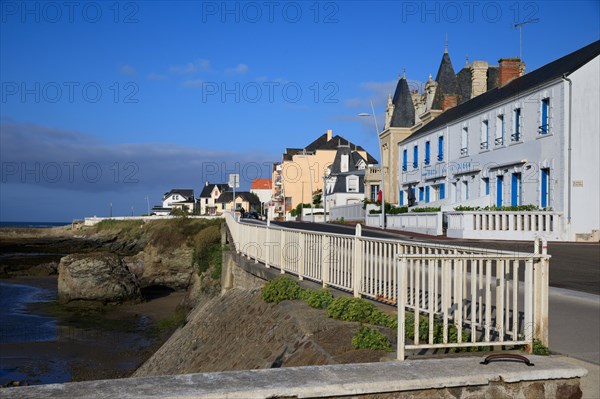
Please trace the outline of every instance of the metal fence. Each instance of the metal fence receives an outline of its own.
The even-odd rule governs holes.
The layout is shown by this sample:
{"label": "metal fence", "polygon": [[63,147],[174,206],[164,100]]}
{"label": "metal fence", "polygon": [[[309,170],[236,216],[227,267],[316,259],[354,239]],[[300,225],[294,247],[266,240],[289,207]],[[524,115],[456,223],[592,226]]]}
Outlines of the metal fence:
{"label": "metal fence", "polygon": [[[510,345],[531,345],[534,338],[548,345],[548,260],[545,241],[536,241],[533,254],[526,253],[423,243],[410,241],[362,237],[360,224],[354,236],[288,229],[280,227],[241,223],[230,214],[226,214],[226,221],[237,251],[256,262],[297,276],[300,280],[307,279],[332,287],[351,292],[357,297],[365,297],[398,306],[398,359],[404,359],[405,349],[447,348]],[[405,341],[405,330],[407,325],[411,326],[410,339]]]}

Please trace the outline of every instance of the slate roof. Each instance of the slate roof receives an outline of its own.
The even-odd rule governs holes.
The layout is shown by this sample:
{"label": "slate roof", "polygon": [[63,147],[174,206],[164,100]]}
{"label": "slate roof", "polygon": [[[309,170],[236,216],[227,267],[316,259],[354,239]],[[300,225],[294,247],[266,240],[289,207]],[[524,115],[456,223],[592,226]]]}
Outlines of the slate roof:
{"label": "slate roof", "polygon": [[392,101],[394,108],[390,123],[390,127],[412,127],[415,123],[415,111],[414,106],[406,78],[403,76],[398,82]]}
{"label": "slate roof", "polygon": [[[356,145],[344,138],[338,135],[333,136],[331,140],[327,141],[327,135],[326,132],[303,149],[301,148],[286,148],[286,151],[283,155],[283,160],[287,161],[291,161],[293,155],[297,155],[303,152],[304,149],[309,153],[315,152],[317,150],[336,150],[339,144],[350,145],[358,151],[365,151],[363,147]],[[367,153],[367,164],[377,164],[377,161],[371,154]]]}
{"label": "slate roof", "polygon": [[[361,160],[365,161],[364,159],[357,151],[353,150],[347,145],[342,145],[337,148],[336,156],[331,166],[331,176],[336,176],[337,178],[333,188],[332,194],[335,193],[347,193],[346,181],[346,177],[350,175],[355,175],[359,177],[359,193],[364,192],[364,181],[365,169],[358,170],[357,165]],[[341,161],[342,155],[349,155],[348,166],[348,172],[341,172]]]}
{"label": "slate roof", "polygon": [[450,123],[465,116],[475,113],[494,104],[519,95],[528,90],[535,87],[559,78],[564,75],[569,75],[600,54],[600,39],[576,51],[547,64],[527,74],[515,79],[502,87],[497,87],[453,108],[449,109],[402,141],[403,142],[409,142],[441,128]]}
{"label": "slate roof", "polygon": [[442,109],[442,100],[444,95],[458,95],[458,85],[456,76],[448,53],[444,51],[443,57],[438,70],[435,81],[438,83],[434,98],[432,105],[432,109]]}
{"label": "slate roof", "polygon": [[173,194],[178,194],[184,197],[188,200],[194,200],[194,190],[192,189],[173,189],[166,193],[165,193],[163,198],[167,199],[166,198]]}
{"label": "slate roof", "polygon": [[[259,199],[252,193],[245,191],[236,191],[236,198],[240,198],[244,201],[246,201],[252,205],[260,206],[261,204]],[[233,191],[224,191],[215,202],[220,203],[227,203],[232,202],[233,196]]]}
{"label": "slate roof", "polygon": [[210,198],[210,196],[215,186],[217,186],[221,192],[225,191],[229,189],[229,185],[226,183],[217,184],[213,183],[209,183],[209,184],[204,186],[199,198]]}

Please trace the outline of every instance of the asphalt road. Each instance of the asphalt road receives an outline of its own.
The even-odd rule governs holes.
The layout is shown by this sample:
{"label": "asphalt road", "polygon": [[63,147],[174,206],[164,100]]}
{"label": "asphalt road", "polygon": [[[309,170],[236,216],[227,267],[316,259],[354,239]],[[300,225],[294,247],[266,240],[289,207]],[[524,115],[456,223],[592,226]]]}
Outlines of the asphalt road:
{"label": "asphalt road", "polygon": [[[548,247],[548,252],[552,257],[550,261],[550,286],[593,294],[600,295],[600,243],[581,243],[549,242]],[[411,233],[377,229],[363,228],[362,235],[377,238],[397,238],[432,243],[455,245],[530,253],[534,251],[533,242],[511,241],[493,241],[438,238]],[[328,224],[293,222],[278,222],[274,223],[283,227],[339,234],[354,234],[355,228],[351,226]]]}

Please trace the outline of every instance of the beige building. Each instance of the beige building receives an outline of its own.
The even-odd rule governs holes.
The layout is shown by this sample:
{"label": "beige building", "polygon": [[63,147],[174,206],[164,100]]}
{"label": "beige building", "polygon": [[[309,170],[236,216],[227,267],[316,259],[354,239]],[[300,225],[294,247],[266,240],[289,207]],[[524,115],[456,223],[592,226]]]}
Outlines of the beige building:
{"label": "beige building", "polygon": [[274,218],[283,218],[285,214],[301,203],[312,203],[313,193],[323,190],[323,180],[326,172],[333,162],[339,145],[346,145],[356,151],[371,165],[376,164],[376,160],[361,147],[354,144],[339,135],[333,135],[332,130],[326,132],[304,148],[287,148],[282,157],[282,161],[274,165],[272,174],[273,188]]}
{"label": "beige building", "polygon": [[[394,204],[399,204],[399,171],[419,170],[411,164],[407,165],[408,159],[414,160],[411,148],[399,149],[399,143],[443,113],[488,91],[493,90],[522,75],[524,71],[524,65],[519,58],[504,58],[499,60],[499,66],[490,66],[484,61],[466,62],[464,66],[456,75],[446,48],[443,55],[435,80],[430,76],[422,90],[410,89],[405,75],[399,78],[394,96],[389,96],[386,111],[384,130],[380,134],[381,151],[385,177],[385,201]],[[377,167],[368,167],[365,176],[365,194],[372,199],[373,193],[378,191],[381,183],[381,169]],[[434,157],[435,153],[424,155]],[[421,176],[413,176],[416,181]],[[428,162],[424,159],[418,163]]]}

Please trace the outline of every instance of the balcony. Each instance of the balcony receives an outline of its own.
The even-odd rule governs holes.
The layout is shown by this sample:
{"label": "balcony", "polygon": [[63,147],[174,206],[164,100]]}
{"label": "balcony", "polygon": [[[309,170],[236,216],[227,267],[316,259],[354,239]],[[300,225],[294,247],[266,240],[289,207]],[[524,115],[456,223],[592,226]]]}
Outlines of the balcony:
{"label": "balcony", "polygon": [[461,147],[460,154],[461,156],[465,156],[468,155],[468,148],[464,147],[462,149]]}
{"label": "balcony", "polygon": [[503,137],[499,137],[495,138],[495,145],[498,146],[502,146],[504,144],[504,140]]}
{"label": "balcony", "polygon": [[487,150],[488,148],[488,142],[486,141],[480,143],[480,149],[483,150]]}

